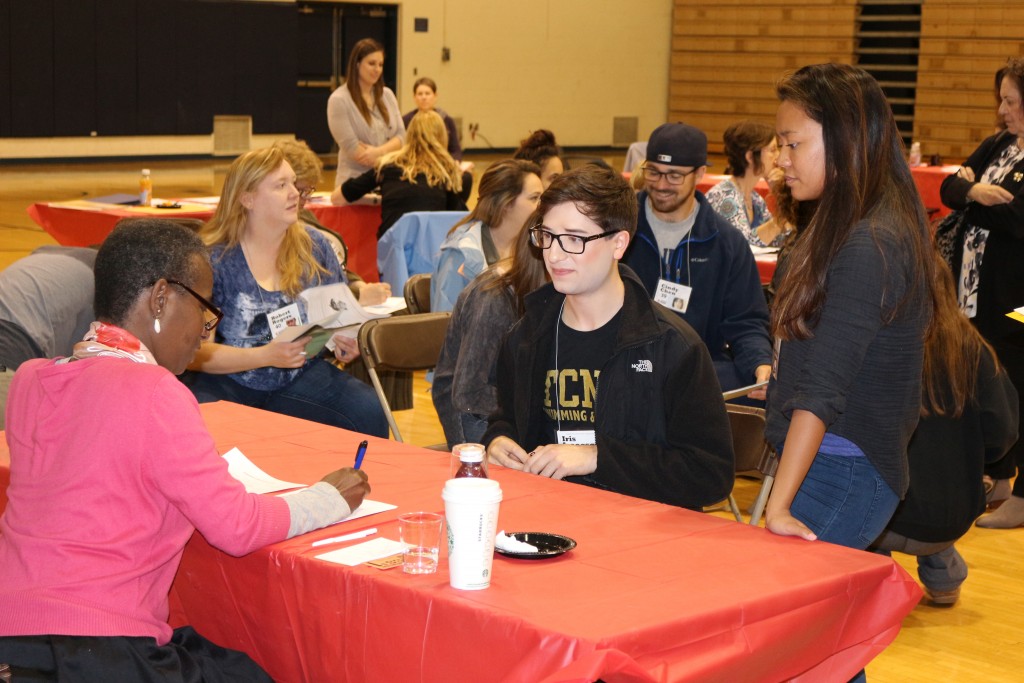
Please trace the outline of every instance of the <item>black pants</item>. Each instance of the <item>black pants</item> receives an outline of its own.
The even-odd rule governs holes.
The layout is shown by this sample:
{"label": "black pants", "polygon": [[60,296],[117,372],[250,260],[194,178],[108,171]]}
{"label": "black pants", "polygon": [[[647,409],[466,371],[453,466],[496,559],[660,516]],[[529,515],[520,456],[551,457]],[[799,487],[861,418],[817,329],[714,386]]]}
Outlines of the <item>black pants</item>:
{"label": "black pants", "polygon": [[158,646],[152,638],[109,636],[105,637],[48,635],[0,637],[0,663],[10,664],[13,682],[105,683],[111,681],[120,682],[229,683],[272,682],[271,678],[245,653],[222,648],[203,638],[190,627],[182,627],[174,631],[171,641],[166,646]]}

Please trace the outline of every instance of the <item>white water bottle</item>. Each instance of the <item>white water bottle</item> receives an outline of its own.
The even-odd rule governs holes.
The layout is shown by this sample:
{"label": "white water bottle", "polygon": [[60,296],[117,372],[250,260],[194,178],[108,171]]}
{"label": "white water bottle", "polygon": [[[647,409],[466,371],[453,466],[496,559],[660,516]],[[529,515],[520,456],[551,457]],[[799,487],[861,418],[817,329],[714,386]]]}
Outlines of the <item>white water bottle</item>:
{"label": "white water bottle", "polygon": [[920,142],[912,142],[912,145],[909,154],[909,165],[912,167],[916,167],[921,165],[921,147]]}

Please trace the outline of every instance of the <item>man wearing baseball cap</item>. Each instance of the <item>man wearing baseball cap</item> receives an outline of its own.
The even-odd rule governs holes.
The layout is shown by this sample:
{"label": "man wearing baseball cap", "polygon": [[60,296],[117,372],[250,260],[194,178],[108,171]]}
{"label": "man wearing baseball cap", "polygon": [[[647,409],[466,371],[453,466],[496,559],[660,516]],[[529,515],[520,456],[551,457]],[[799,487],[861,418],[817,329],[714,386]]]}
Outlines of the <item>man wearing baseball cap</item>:
{"label": "man wearing baseball cap", "polygon": [[[753,255],[743,235],[715,212],[697,187],[707,168],[707,137],[700,129],[681,123],[669,123],[659,126],[650,136],[644,168],[644,190],[639,195],[638,229],[623,262],[635,271],[654,300],[676,310],[699,334],[712,356],[723,391],[767,380],[770,372],[771,346],[768,330],[769,314]],[[750,396],[764,398],[762,390]]]}

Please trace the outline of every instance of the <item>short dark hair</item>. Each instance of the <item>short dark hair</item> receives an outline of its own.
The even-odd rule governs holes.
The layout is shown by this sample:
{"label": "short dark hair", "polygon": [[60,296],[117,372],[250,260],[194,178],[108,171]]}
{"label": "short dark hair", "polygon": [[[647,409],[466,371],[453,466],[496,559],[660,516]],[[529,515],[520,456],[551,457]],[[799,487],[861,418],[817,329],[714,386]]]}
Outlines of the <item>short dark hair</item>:
{"label": "short dark hair", "polygon": [[528,225],[533,225],[556,206],[569,202],[573,203],[577,210],[606,231],[627,231],[631,239],[637,227],[638,204],[635,193],[622,175],[594,164],[586,164],[558,176],[541,196],[539,205]]}
{"label": "short dark hair", "polygon": [[140,294],[161,278],[176,279],[191,287],[197,279],[196,256],[209,264],[208,252],[201,239],[191,230],[168,220],[156,218],[128,218],[120,220],[98,250],[94,271],[95,284],[94,309],[99,320],[115,324],[124,323]]}
{"label": "short dark hair", "polygon": [[743,176],[746,172],[748,164],[745,154],[749,151],[754,153],[753,168],[756,173],[761,173],[759,151],[770,145],[775,136],[774,127],[766,123],[751,121],[742,121],[729,126],[723,134],[724,149],[728,164],[726,172],[736,176]]}
{"label": "short dark hair", "polygon": [[429,87],[436,95],[437,91],[437,87],[436,83],[432,78],[428,77],[420,77],[414,82],[413,89],[414,96],[416,92],[421,85],[425,85]]}

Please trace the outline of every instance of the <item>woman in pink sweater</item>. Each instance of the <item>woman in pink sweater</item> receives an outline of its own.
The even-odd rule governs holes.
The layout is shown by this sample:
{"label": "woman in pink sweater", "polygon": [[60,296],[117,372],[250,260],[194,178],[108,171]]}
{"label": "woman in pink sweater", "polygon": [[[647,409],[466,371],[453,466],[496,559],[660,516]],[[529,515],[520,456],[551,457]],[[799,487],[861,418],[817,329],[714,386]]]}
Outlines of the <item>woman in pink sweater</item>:
{"label": "woman in pink sweater", "polygon": [[27,361],[15,375],[9,396],[6,433],[11,455],[9,502],[0,525],[0,662],[10,663],[15,679],[152,681],[219,680],[226,674],[245,680],[271,680],[246,654],[220,649],[187,627],[173,632],[168,624],[168,593],[187,540],[198,529],[212,545],[237,556],[342,519],[358,506],[369,489],[365,474],[349,469],[334,471],[314,486],[286,499],[249,494],[227,472],[190,391],[176,379],[222,316],[211,303],[213,276],[203,243],[188,230],[159,219],[123,220],[102,245],[96,260],[95,323],[69,359]]}

